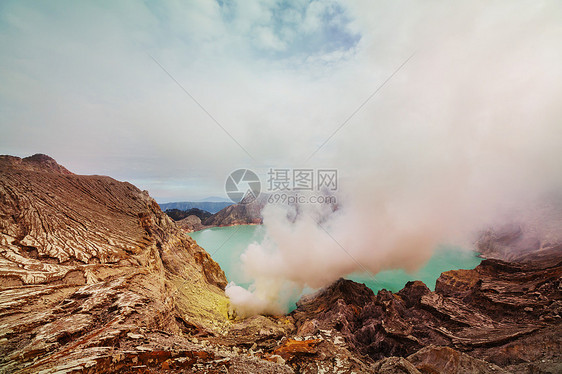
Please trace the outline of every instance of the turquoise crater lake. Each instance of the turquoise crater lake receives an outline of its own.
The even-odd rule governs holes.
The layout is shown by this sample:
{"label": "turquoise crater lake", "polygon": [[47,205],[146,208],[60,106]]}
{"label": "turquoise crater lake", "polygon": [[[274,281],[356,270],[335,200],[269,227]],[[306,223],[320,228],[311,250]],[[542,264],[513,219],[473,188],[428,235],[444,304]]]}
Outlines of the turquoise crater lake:
{"label": "turquoise crater lake", "polygon": [[[481,261],[476,252],[471,251],[452,246],[442,246],[437,247],[429,261],[417,271],[413,273],[408,273],[402,270],[387,270],[379,272],[373,277],[362,274],[352,274],[346,278],[365,284],[375,292],[384,289],[394,292],[401,290],[408,281],[421,280],[432,290],[434,290],[436,281],[442,272],[450,270],[463,269],[471,269],[477,266]],[[228,280],[246,288],[251,284],[251,280],[245,278],[241,266],[240,255],[245,251],[249,244],[262,241],[265,235],[265,230],[263,226],[255,225],[239,225],[241,226],[220,227],[212,228],[190,233],[200,246],[204,248],[225,272]]]}

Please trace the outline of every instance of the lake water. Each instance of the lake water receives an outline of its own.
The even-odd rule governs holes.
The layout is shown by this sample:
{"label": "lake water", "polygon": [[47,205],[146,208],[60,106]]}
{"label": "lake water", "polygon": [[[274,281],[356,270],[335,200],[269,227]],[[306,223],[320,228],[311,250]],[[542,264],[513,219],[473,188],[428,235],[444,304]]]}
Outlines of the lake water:
{"label": "lake water", "polygon": [[[381,271],[373,277],[367,275],[357,274],[350,275],[346,278],[365,284],[372,289],[375,293],[383,288],[393,292],[400,291],[409,280],[421,280],[432,290],[434,290],[435,282],[442,272],[450,270],[463,269],[471,269],[477,266],[481,260],[476,253],[451,246],[439,246],[435,251],[432,257],[424,266],[414,273],[408,273],[402,270],[391,270]],[[247,288],[251,282],[245,278],[241,268],[240,257],[250,243],[263,241],[265,233],[263,226],[255,225],[242,225],[229,227],[212,228],[196,232],[190,234],[211,256],[221,267],[225,271],[228,281],[233,281],[238,285]]]}

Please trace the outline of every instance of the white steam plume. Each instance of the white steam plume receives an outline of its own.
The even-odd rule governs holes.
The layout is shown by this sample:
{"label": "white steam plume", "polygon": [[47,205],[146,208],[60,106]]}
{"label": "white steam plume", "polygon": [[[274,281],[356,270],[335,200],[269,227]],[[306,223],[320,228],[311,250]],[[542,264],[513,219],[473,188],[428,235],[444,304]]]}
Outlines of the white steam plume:
{"label": "white steam plume", "polygon": [[[562,182],[562,5],[558,2],[538,1],[492,1],[442,5],[435,2],[400,2],[403,13],[386,1],[368,11],[359,2],[354,6],[358,30],[376,29],[364,36],[358,58],[374,69],[382,65],[381,81],[393,71],[388,58],[379,56],[385,52],[394,57],[393,47],[400,52],[418,50],[415,56],[393,80],[321,151],[334,155],[331,167],[339,169],[338,210],[330,215],[319,205],[301,206],[296,220],[288,220],[288,207],[268,206],[263,212],[267,238],[264,243],[251,245],[242,257],[245,272],[256,281],[250,292],[231,284],[227,290],[233,304],[243,315],[281,311],[285,301],[279,295],[308,286],[318,288],[352,272],[367,270],[372,273],[391,268],[415,269],[428,259],[438,243],[468,241],[475,231],[505,219],[505,214],[530,206],[547,194],[561,190]],[[409,54],[402,53],[401,60],[395,59],[394,64],[399,65]]]}

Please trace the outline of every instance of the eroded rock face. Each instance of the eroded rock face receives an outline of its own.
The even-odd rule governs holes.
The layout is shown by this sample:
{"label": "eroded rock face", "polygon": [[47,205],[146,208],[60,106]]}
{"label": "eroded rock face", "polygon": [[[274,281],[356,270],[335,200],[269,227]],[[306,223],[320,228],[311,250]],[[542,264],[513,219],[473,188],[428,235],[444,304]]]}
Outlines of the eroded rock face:
{"label": "eroded rock face", "polygon": [[62,174],[72,175],[72,173],[62,166],[57,163],[54,159],[44,154],[35,154],[35,155],[24,158],[6,155],[0,155],[0,168],[4,170],[9,168],[24,171],[41,171],[39,172],[49,171]]}
{"label": "eroded rock face", "polygon": [[206,228],[208,227],[203,225],[200,218],[194,215],[192,215],[187,217],[176,222],[177,226],[189,233],[190,232],[198,231]]}
{"label": "eroded rock face", "polygon": [[414,354],[407,357],[407,361],[413,364],[420,373],[439,373],[446,374],[469,373],[478,373],[482,374],[489,373],[507,374],[507,371],[494,364],[473,357],[464,353],[459,352],[449,347],[432,346],[434,345],[423,348]]}
{"label": "eroded rock face", "polygon": [[207,218],[202,220],[203,225],[209,227],[240,225],[251,224],[260,224],[264,221],[261,215],[261,211],[266,203],[266,199],[260,198],[250,203],[244,204],[237,204],[231,205],[223,209]]}
{"label": "eroded rock face", "polygon": [[196,208],[190,208],[192,209],[185,210],[173,209],[169,209],[165,210],[165,213],[176,222],[184,219],[188,217],[193,216],[198,217],[200,220],[208,218],[212,215],[210,212]]}
{"label": "eroded rock face", "polygon": [[[148,194],[125,182],[119,182],[108,177],[74,175],[47,156],[37,155],[23,159],[6,156],[0,158],[0,317],[0,366],[6,371],[37,372],[46,368],[86,365],[99,365],[116,368],[107,357],[120,354],[130,331],[141,329],[180,334],[184,331],[216,331],[227,323],[228,301],[223,292],[226,279],[221,269],[202,248],[175,226]],[[68,362],[69,354],[80,352],[78,362]]]}
{"label": "eroded rock face", "polygon": [[[538,262],[510,263],[497,260],[485,260],[475,269],[444,272],[437,282],[436,291],[432,293],[422,282],[409,282],[404,289],[395,294],[382,290],[376,295],[363,285],[341,279],[331,286],[315,295],[301,300],[292,315],[299,332],[310,335],[322,330],[335,331],[343,337],[351,351],[366,355],[374,361],[394,356],[407,358],[420,372],[495,372],[497,366],[509,369],[516,367],[521,372],[534,372],[533,368],[550,362],[554,368],[561,362],[562,334],[561,314],[562,288],[562,253],[552,254],[549,261],[542,257]],[[378,368],[395,365],[405,372],[415,372],[401,360],[379,362]],[[444,348],[425,349],[435,344]],[[455,369],[450,369],[453,361]]]}

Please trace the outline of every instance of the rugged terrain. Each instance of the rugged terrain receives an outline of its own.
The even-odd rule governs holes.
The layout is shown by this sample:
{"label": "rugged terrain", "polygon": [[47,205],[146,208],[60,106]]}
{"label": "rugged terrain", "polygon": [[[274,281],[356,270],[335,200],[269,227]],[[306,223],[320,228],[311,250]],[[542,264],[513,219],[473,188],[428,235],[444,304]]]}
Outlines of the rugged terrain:
{"label": "rugged terrain", "polygon": [[201,221],[213,215],[211,213],[197,208],[193,208],[187,210],[169,209],[164,212],[175,221],[177,226],[187,232],[198,231],[212,226],[204,226]]}
{"label": "rugged terrain", "polygon": [[194,215],[191,215],[187,217],[180,220],[176,222],[176,225],[183,230],[188,233],[201,230],[212,227],[213,226],[204,226],[202,223],[200,218]]}
{"label": "rugged terrain", "polygon": [[242,203],[231,205],[214,214],[207,218],[202,220],[203,225],[210,227],[223,226],[229,226],[245,224],[261,224],[263,220],[261,216],[261,212],[267,201],[265,196],[260,196],[256,200],[249,203]]}
{"label": "rugged terrain", "polygon": [[[562,319],[562,257],[558,247],[558,258],[548,262],[509,263],[498,260],[484,260],[475,270],[457,270],[443,273],[436,283],[436,292],[431,292],[423,282],[410,282],[396,295],[384,290],[375,295],[366,287],[350,281],[341,280],[316,295],[300,300],[297,310],[291,314],[300,335],[316,335],[324,331],[338,331],[351,350],[369,357],[374,361],[394,356],[407,358],[420,372],[434,372],[427,369],[421,370],[419,366],[433,366],[437,372],[470,372],[474,370],[447,371],[434,360],[444,360],[451,368],[461,353],[488,363],[472,360],[471,365],[482,366],[477,372],[498,372],[496,365],[513,372],[562,372]],[[418,373],[414,369],[406,372]]]}
{"label": "rugged terrain", "polygon": [[216,334],[228,325],[228,300],[224,294],[226,280],[223,272],[207,253],[177,227],[148,194],[125,182],[119,182],[109,177],[74,175],[47,156],[37,155],[23,159],[9,156],[0,156],[0,372],[109,372],[139,367],[158,367],[168,359],[169,364],[189,368],[201,361],[214,361],[214,353],[192,344],[184,337],[196,334]]}
{"label": "rugged terrain", "polygon": [[109,177],[74,175],[48,156],[36,155],[25,159],[0,155],[0,372],[13,373],[207,372],[212,373],[468,373],[562,373],[561,353],[562,349],[562,246],[553,240],[527,241],[527,231],[512,229],[487,232],[477,244],[489,258],[475,269],[443,272],[433,293],[422,282],[410,282],[397,294],[382,290],[376,295],[362,284],[341,279],[328,287],[300,300],[297,309],[288,316],[256,316],[240,321],[234,321],[223,289],[227,282],[221,268],[163,212],[148,194],[125,182],[119,182]]}
{"label": "rugged terrain", "polygon": [[187,232],[197,231],[208,228],[241,225],[261,224],[263,220],[261,212],[266,203],[266,198],[265,196],[260,199],[249,203],[232,204],[213,214],[197,209],[181,210],[173,209],[165,211],[170,217],[176,221],[177,226]]}
{"label": "rugged terrain", "polygon": [[179,221],[190,216],[194,216],[199,218],[200,220],[204,220],[212,215],[211,213],[197,208],[190,208],[192,209],[184,210],[172,209],[168,209],[164,211],[167,215],[175,221]]}

